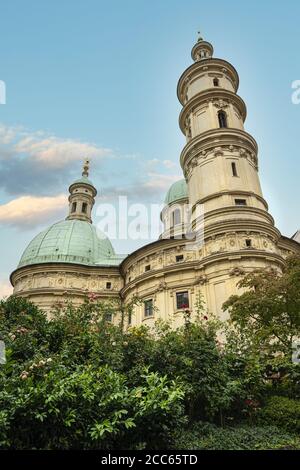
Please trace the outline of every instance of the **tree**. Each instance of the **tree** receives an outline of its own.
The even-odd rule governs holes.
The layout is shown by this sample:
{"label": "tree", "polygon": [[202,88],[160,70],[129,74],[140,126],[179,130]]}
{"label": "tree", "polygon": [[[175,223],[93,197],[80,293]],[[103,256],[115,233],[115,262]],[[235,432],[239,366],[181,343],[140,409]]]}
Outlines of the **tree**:
{"label": "tree", "polygon": [[300,256],[295,255],[288,259],[282,274],[274,270],[267,270],[257,271],[249,274],[239,283],[239,287],[247,290],[239,296],[233,296],[223,305],[223,309],[229,311],[231,324],[236,328],[237,333],[243,336],[254,349],[271,356],[279,355],[288,361],[292,361],[292,355],[300,335]]}
{"label": "tree", "polygon": [[13,297],[0,303],[0,337],[5,342],[7,353],[7,363],[0,366],[0,448],[27,449],[115,449],[154,448],[168,446],[173,430],[184,422],[183,407],[184,390],[182,384],[144,366],[140,368],[139,379],[135,385],[131,384],[129,371],[125,364],[126,342],[124,332],[120,326],[112,326],[106,317],[109,306],[103,303],[86,302],[78,308],[69,305],[64,309],[56,311],[50,320],[35,306],[23,299]]}

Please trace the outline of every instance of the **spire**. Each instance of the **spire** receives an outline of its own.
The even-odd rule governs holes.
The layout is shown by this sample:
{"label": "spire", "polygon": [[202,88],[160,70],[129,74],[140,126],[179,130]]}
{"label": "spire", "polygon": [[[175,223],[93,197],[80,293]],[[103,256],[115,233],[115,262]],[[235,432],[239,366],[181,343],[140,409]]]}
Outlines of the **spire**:
{"label": "spire", "polygon": [[90,160],[88,159],[86,159],[83,164],[83,167],[82,176],[88,177],[89,175],[89,170]]}
{"label": "spire", "polygon": [[203,41],[203,38],[200,31],[197,32],[198,37],[197,38],[197,42]]}
{"label": "spire", "polygon": [[82,171],[82,177],[71,184],[69,188],[70,195],[69,196],[69,214],[67,219],[75,219],[90,222],[92,222],[91,218],[91,214],[92,210],[95,200],[95,196],[97,195],[97,191],[92,182],[88,179],[89,173],[89,168],[90,163],[89,159],[85,159],[83,164]]}

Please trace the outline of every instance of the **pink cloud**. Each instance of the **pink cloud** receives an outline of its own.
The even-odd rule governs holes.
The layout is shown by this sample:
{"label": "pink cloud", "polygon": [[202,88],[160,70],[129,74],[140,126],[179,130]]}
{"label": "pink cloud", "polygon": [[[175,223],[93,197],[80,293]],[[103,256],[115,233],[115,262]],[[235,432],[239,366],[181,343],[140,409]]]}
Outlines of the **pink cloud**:
{"label": "pink cloud", "polygon": [[47,221],[55,215],[67,213],[68,204],[66,195],[59,195],[52,197],[45,197],[25,196],[19,197],[7,203],[0,206],[0,224],[23,226],[31,226],[38,225],[46,221]]}

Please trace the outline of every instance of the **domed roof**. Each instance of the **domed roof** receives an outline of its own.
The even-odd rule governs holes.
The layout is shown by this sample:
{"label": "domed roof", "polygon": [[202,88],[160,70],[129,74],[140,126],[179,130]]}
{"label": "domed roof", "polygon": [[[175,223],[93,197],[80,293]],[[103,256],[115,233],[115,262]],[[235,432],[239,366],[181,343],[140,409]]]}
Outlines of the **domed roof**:
{"label": "domed roof", "polygon": [[54,262],[63,263],[70,263],[86,265],[97,265],[118,264],[115,253],[110,241],[102,232],[98,232],[94,226],[88,222],[74,219],[61,221],[54,224],[36,236],[28,245],[23,254],[19,263],[18,268],[25,266],[34,264]]}
{"label": "domed roof", "polygon": [[188,188],[185,179],[182,179],[172,184],[167,193],[165,200],[165,204],[169,205],[170,204],[174,202],[178,201],[182,199],[187,199],[188,197]]}
{"label": "domed roof", "polygon": [[92,181],[86,176],[82,176],[81,178],[74,181],[71,185],[71,186],[75,184],[79,184],[81,183],[89,185],[93,187],[94,189],[94,185]]}

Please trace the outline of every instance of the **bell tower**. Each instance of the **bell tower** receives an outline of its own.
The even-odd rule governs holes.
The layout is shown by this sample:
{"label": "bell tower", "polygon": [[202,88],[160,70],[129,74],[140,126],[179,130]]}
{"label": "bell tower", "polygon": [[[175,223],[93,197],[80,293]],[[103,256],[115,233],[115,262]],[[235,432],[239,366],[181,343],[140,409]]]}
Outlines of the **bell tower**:
{"label": "bell tower", "polygon": [[247,111],[245,103],[237,93],[239,85],[239,76],[234,67],[225,60],[213,57],[213,46],[200,36],[191,53],[194,63],[184,71],[178,82],[177,92],[182,108],[179,119],[180,127],[186,138],[186,144],[181,154],[180,161],[189,189],[189,201],[191,205],[191,216],[192,230],[198,231],[197,206],[201,205],[204,212],[204,230],[206,234],[242,230],[264,231],[278,238],[279,233],[274,227],[274,220],[268,212],[268,206],[262,194],[258,173],[258,148],[255,139],[244,130]]}
{"label": "bell tower", "polygon": [[69,214],[67,220],[75,219],[84,221],[92,223],[91,215],[93,206],[95,201],[95,196],[97,195],[97,191],[92,182],[88,179],[89,173],[89,160],[85,160],[83,166],[82,177],[71,184],[69,188]]}

